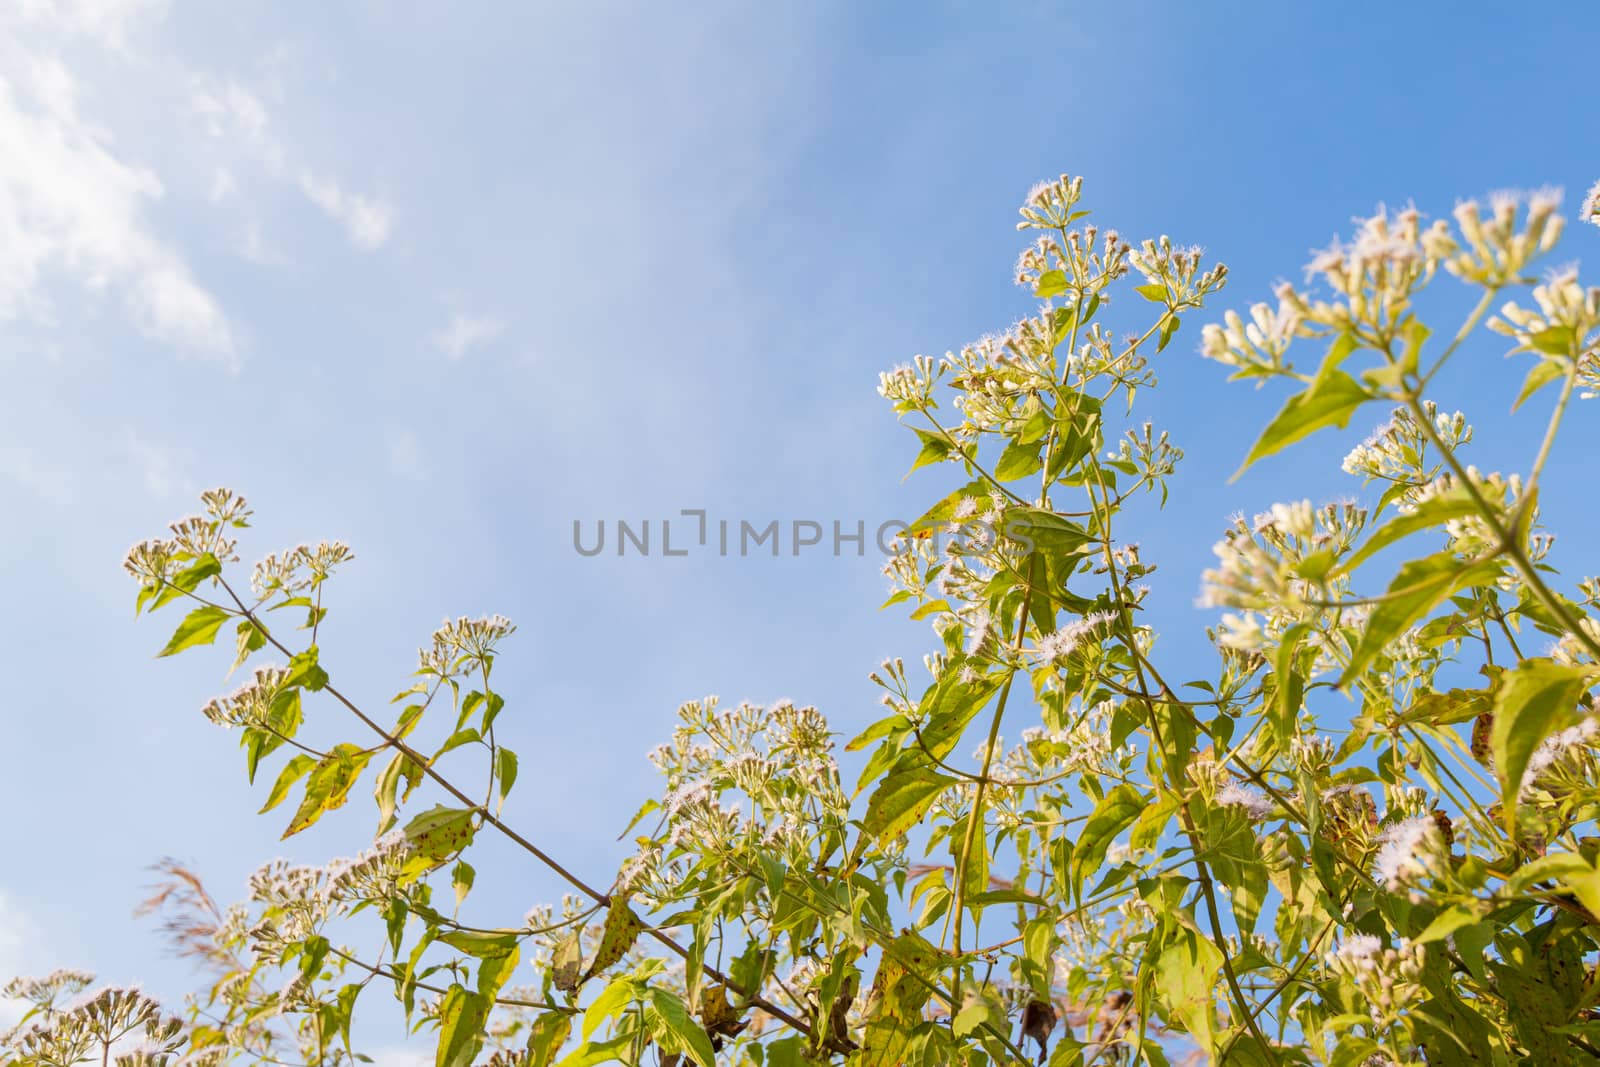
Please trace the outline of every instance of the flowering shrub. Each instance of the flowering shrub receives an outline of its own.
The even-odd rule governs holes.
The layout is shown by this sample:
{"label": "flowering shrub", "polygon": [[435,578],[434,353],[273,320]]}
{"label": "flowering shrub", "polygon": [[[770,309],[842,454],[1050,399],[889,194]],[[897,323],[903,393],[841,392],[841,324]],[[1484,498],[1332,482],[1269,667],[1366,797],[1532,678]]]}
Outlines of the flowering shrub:
{"label": "flowering shrub", "polygon": [[[931,623],[937,641],[919,673],[892,659],[874,674],[887,713],[843,746],[861,756],[854,782],[842,777],[832,727],[814,707],[684,704],[670,740],[650,755],[663,787],[633,821],[637,852],[604,884],[571,871],[500,815],[519,763],[494,732],[505,706],[491,673],[513,625],[503,618],[447,621],[430,639],[393,715],[336,686],[336,662],[316,644],[331,578],[352,556],[338,543],[266,556],[243,585],[230,573],[250,510],[227,489],[205,494],[203,512],[128,554],[141,609],[186,608],[163,655],[233,637],[236,668],[261,655],[276,660],[203,712],[240,736],[248,770],[293,835],[345,804],[365,775],[377,806],[377,842],[324,868],[264,866],[244,903],[220,910],[182,868],[155,902],[181,946],[217,970],[180,1029],[134,993],[69,1000],[89,979],[69,972],[11,986],[37,1013],[3,1041],[3,1062],[66,1066],[126,1045],[129,1057],[339,1065],[352,1057],[350,1018],[367,987],[386,988],[437,1042],[437,1066],[624,1063],[1097,1064],[1562,1064],[1600,1061],[1600,779],[1592,689],[1600,676],[1600,577],[1565,586],[1546,560],[1554,536],[1540,525],[1541,477],[1573,398],[1600,394],[1600,289],[1581,287],[1575,267],[1534,274],[1563,231],[1555,193],[1500,194],[1429,224],[1416,209],[1378,213],[1310,262],[1306,282],[1199,330],[1201,352],[1242,379],[1293,391],[1243,459],[1246,466],[1381,405],[1389,419],[1344,460],[1371,502],[1280,503],[1223,530],[1201,596],[1217,610],[1215,673],[1180,685],[1162,668],[1144,606],[1154,565],[1122,531],[1124,505],[1139,494],[1164,496],[1183,454],[1166,433],[1132,416],[1160,353],[1226,282],[1226,268],[1164,238],[1134,244],[1085,220],[1081,179],[1062,177],[1031,192],[1018,227],[1031,235],[1015,277],[1042,305],[1006,332],[884,373],[879,391],[918,436],[915,463],[960,474],[899,543],[888,601]],[[1553,399],[1542,444],[1519,471],[1486,474],[1471,463],[1472,428],[1426,393],[1483,325],[1530,364],[1516,408]],[[501,835],[571,886],[561,905],[481,926],[460,920],[482,836]],[[1445,275],[1479,294],[1475,308],[1447,343],[1434,342],[1420,304]],[[1600,222],[1597,185],[1583,216]]]}

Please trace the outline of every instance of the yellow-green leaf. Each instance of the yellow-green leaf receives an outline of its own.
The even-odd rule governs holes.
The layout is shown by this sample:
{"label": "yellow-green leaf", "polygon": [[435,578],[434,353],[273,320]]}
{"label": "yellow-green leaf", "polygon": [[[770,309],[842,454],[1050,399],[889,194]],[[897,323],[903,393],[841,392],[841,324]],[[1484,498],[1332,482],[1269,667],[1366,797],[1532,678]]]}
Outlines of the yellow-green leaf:
{"label": "yellow-green leaf", "polygon": [[286,839],[316,823],[323,813],[336,809],[346,802],[350,791],[371,755],[349,744],[339,744],[311,770],[303,800],[283,835]]}
{"label": "yellow-green leaf", "polygon": [[1237,478],[1257,460],[1273,454],[1318,430],[1330,426],[1345,427],[1360,404],[1374,398],[1359,382],[1338,367],[1354,348],[1353,341],[1341,338],[1329,351],[1311,385],[1290,399],[1262,433],[1233,477]]}
{"label": "yellow-green leaf", "polygon": [[915,825],[943,791],[955,784],[958,779],[924,766],[898,770],[889,774],[872,794],[862,824],[864,834],[876,839],[892,838],[904,833]]}
{"label": "yellow-green leaf", "polygon": [[273,809],[285,798],[291,786],[301,778],[315,765],[316,761],[312,756],[302,753],[294,756],[286,763],[270,791],[268,798],[258,814],[264,813]]}
{"label": "yellow-green leaf", "polygon": [[1529,659],[1501,677],[1494,703],[1490,748],[1500,780],[1503,815],[1511,835],[1516,836],[1516,811],[1524,774],[1534,750],[1551,734],[1567,726],[1578,717],[1577,701],[1594,679],[1591,669],[1559,664],[1546,658]]}
{"label": "yellow-green leaf", "polygon": [[1098,870],[1110,845],[1116,836],[1135,822],[1146,808],[1149,802],[1143,793],[1133,785],[1124,783],[1111,790],[1098,803],[1086,823],[1073,850],[1071,862],[1071,875],[1074,888],[1081,887],[1083,879]]}
{"label": "yellow-green leaf", "polygon": [[232,617],[231,613],[220,607],[205,605],[191,611],[181,622],[167,644],[157,656],[163,657],[173,655],[189,648],[213,643],[222,624]]}
{"label": "yellow-green leaf", "polygon": [[1500,573],[1500,565],[1492,560],[1467,565],[1448,550],[1404,564],[1368,618],[1361,640],[1339,682],[1340,687],[1347,685],[1357,677],[1385,645],[1432,610],[1447,597],[1462,588],[1491,581]]}

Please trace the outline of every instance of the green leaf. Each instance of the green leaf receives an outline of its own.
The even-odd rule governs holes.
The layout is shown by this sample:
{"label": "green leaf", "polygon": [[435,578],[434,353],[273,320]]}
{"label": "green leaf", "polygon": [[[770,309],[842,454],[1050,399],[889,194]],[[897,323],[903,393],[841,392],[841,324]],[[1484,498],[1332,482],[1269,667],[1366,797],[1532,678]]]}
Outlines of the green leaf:
{"label": "green leaf", "polygon": [[954,669],[943,672],[938,682],[926,692],[919,706],[925,721],[920,730],[921,747],[908,750],[900,766],[926,766],[928,756],[941,761],[956,748],[965,729],[981,711],[1001,685],[1001,676],[983,673],[971,681],[963,681],[960,666]]}
{"label": "green leaf", "polygon": [[1181,325],[1181,318],[1175,313],[1167,316],[1163,321],[1159,332],[1157,348],[1158,354],[1165,349]]}
{"label": "green leaf", "polygon": [[1592,669],[1558,664],[1547,658],[1528,659],[1502,676],[1494,702],[1490,748],[1501,783],[1502,814],[1513,839],[1517,837],[1516,809],[1525,770],[1534,751],[1549,735],[1571,724],[1578,716],[1577,701],[1592,682]]}
{"label": "green leaf", "polygon": [[148,609],[152,612],[169,602],[195,590],[206,579],[220,574],[222,569],[220,561],[211,553],[206,553],[185,569],[168,577],[166,583],[157,590],[142,590],[140,594],[140,604],[148,597],[153,598]]}
{"label": "green leaf", "polygon": [[452,734],[434,754],[430,760],[430,764],[441,756],[462,746],[480,741],[481,737],[477,729],[472,727],[467,727]]}
{"label": "green leaf", "polygon": [[1360,642],[1338,684],[1342,687],[1351,683],[1386,645],[1459,589],[1493,580],[1500,572],[1500,565],[1492,560],[1467,565],[1448,550],[1404,564],[1369,617]]}
{"label": "green leaf", "polygon": [[379,810],[379,821],[378,834],[382,835],[388,831],[394,820],[397,807],[397,795],[403,762],[408,758],[404,753],[397,752],[380,773],[374,785],[374,798]]}
{"label": "green leaf", "polygon": [[913,536],[941,527],[953,520],[957,510],[967,500],[977,501],[980,513],[987,510],[992,489],[989,482],[979,479],[970,482],[944,497],[908,528],[904,535]]}
{"label": "green leaf", "polygon": [[846,752],[860,751],[875,741],[879,741],[901,730],[906,722],[905,715],[895,712],[870,725],[844,746]]}
{"label": "green leaf", "polygon": [[1520,894],[1542,881],[1555,881],[1562,882],[1591,868],[1590,863],[1579,854],[1568,852],[1556,852],[1541,856],[1517,867],[1507,880],[1507,892],[1513,894]]}
{"label": "green leaf", "polygon": [[1040,918],[1029,922],[1025,928],[1023,937],[1024,953],[1021,966],[1024,979],[1038,998],[1051,999],[1055,972],[1053,955],[1060,940],[1052,920]]}
{"label": "green leaf", "polygon": [[236,628],[236,657],[230,669],[230,674],[247,660],[250,655],[265,646],[267,637],[266,631],[252,620],[247,618],[239,621]]}
{"label": "green leaf", "polygon": [[1029,476],[1039,471],[1042,465],[1040,454],[1043,445],[1039,442],[1026,444],[1011,441],[1004,450],[995,468],[994,475],[997,480],[1009,481]]}
{"label": "green leaf", "polygon": [[518,770],[518,759],[516,753],[511,749],[501,746],[496,753],[496,766],[498,782],[498,797],[501,807],[516,781]]}
{"label": "green leaf", "polygon": [[1566,368],[1562,361],[1551,359],[1543,359],[1530,369],[1514,402],[1511,409],[1513,413],[1542,388],[1546,385],[1561,379],[1566,373]]}
{"label": "green leaf", "polygon": [[1166,304],[1167,296],[1167,289],[1165,285],[1160,283],[1149,283],[1135,287],[1135,292],[1152,302]]}
{"label": "green leaf", "polygon": [[1318,430],[1330,426],[1345,427],[1359,406],[1374,397],[1358,382],[1338,367],[1355,347],[1353,341],[1341,337],[1330,349],[1310,386],[1290,399],[1274,418],[1251,449],[1240,468],[1233,476],[1233,481],[1258,460],[1275,453]]}
{"label": "green leaf", "polygon": [[1453,519],[1476,513],[1476,505],[1464,488],[1456,488],[1424,501],[1412,512],[1394,518],[1375,531],[1360,548],[1330,572],[1335,577],[1352,572],[1373,555],[1411,533],[1441,525]]}
{"label": "green leaf", "polygon": [[649,992],[650,1002],[666,1033],[691,1056],[700,1067],[715,1067],[714,1054],[708,1035],[701,1025],[690,1016],[684,1004],[677,996],[663,989],[653,988]]}
{"label": "green leaf", "polygon": [[438,936],[437,940],[478,959],[498,959],[503,958],[518,950],[519,940],[518,931],[511,930],[497,931],[455,930]]}
{"label": "green leaf", "polygon": [[1424,930],[1414,939],[1414,943],[1423,944],[1444,939],[1463,927],[1474,924],[1482,918],[1478,909],[1459,904],[1453,904],[1440,911]]}
{"label": "green leaf", "polygon": [[1085,528],[1049,511],[1030,507],[1017,507],[1006,511],[1003,533],[1006,537],[1019,543],[1028,552],[1037,548],[1058,557],[1078,553],[1090,542],[1090,534]]}
{"label": "green leaf", "polygon": [[1214,1017],[1213,1002],[1223,961],[1222,953],[1208,940],[1186,925],[1177,925],[1170,936],[1161,946],[1156,964],[1155,986],[1158,993],[1166,1002],[1171,1013],[1194,1038],[1202,1050],[1211,1050],[1214,1040]]}
{"label": "green leaf", "polygon": [[944,461],[949,458],[952,452],[952,446],[948,439],[941,436],[921,429],[913,428],[922,443],[922,448],[908,471],[908,475],[923,466]]}
{"label": "green leaf", "polygon": [[1036,282],[1035,296],[1039,298],[1048,298],[1065,293],[1068,289],[1068,282],[1065,274],[1060,268],[1041,272]]}
{"label": "green leaf", "polygon": [[291,658],[288,667],[288,674],[283,684],[290,687],[303,685],[307,690],[316,691],[322,689],[328,682],[329,676],[318,664],[318,649],[316,645],[310,645],[307,649]]}
{"label": "green leaf", "polygon": [[1576,334],[1570,325],[1557,325],[1548,327],[1530,336],[1532,348],[1550,355],[1565,356],[1572,356]]}
{"label": "green leaf", "polygon": [[311,756],[306,754],[297,754],[286,763],[275,782],[264,805],[257,814],[263,814],[277,806],[286,796],[290,788],[316,764],[316,760]]}
{"label": "green leaf", "polygon": [[170,656],[190,648],[213,643],[222,624],[232,617],[231,613],[220,607],[206,605],[194,609],[181,622],[165,647],[158,653],[158,657]]}
{"label": "green leaf", "polygon": [[483,959],[479,966],[477,984],[478,992],[486,1001],[492,1005],[498,993],[515,971],[520,959],[520,948],[514,943],[510,951],[502,955],[491,956]]}
{"label": "green leaf", "polygon": [[603,1023],[623,1011],[641,995],[640,983],[630,977],[623,976],[615,979],[606,986],[585,1011],[580,1032],[585,1043]]}
{"label": "green leaf", "polygon": [[890,773],[872,794],[862,824],[863,834],[878,840],[892,838],[904,833],[917,823],[928,809],[946,789],[957,783],[957,779],[927,767],[911,767]]}
{"label": "green leaf", "polygon": [[455,905],[457,912],[475,883],[475,868],[462,859],[457,862],[452,872],[452,888],[454,892]]}
{"label": "green leaf", "polygon": [[1072,855],[1071,874],[1075,893],[1080,890],[1083,879],[1098,870],[1110,845],[1116,836],[1136,821],[1149,805],[1149,800],[1140,789],[1123,782],[1100,799],[1080,834]]}
{"label": "green leaf", "polygon": [[1271,721],[1276,741],[1285,745],[1296,737],[1296,723],[1304,698],[1304,680],[1297,668],[1297,656],[1301,642],[1311,631],[1311,625],[1304,623],[1297,623],[1288,628],[1282,636],[1274,657],[1275,689]]}
{"label": "green leaf", "polygon": [[527,1044],[528,1058],[524,1067],[550,1067],[559,1051],[571,1033],[571,1017],[561,1012],[550,1011],[540,1015],[533,1021]]}
{"label": "green leaf", "polygon": [[490,1006],[483,996],[454,982],[448,989],[439,1007],[439,1034],[435,1067],[470,1067],[481,1046]]}
{"label": "green leaf", "polygon": [[339,744],[316,764],[309,777],[303,801],[282,836],[286,839],[314,824],[322,815],[343,805],[371,754],[348,744]]}
{"label": "green leaf", "polygon": [[474,834],[473,818],[475,813],[472,809],[455,809],[439,805],[414,817],[403,830],[412,852],[436,865],[470,844]]}

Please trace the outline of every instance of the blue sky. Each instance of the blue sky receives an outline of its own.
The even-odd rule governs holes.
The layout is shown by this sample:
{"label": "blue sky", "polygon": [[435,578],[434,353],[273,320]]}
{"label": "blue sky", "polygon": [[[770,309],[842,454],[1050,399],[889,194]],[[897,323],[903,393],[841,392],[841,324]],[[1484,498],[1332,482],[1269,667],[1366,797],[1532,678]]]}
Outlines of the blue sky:
{"label": "blue sky", "polygon": [[[1571,206],[1600,174],[1586,7],[1551,3],[1524,17],[1500,5],[1289,4],[549,5],[306,4],[11,0],[0,15],[0,366],[9,403],[0,430],[0,647],[10,684],[0,711],[9,861],[0,866],[0,975],[72,964],[176,994],[192,977],[130,913],[155,858],[189,860],[228,899],[258,862],[282,853],[317,862],[361,847],[372,816],[362,801],[284,845],[230,739],[197,711],[224,684],[222,655],[153,661],[173,620],[135,621],[120,556],[217,484],[238,488],[258,509],[247,555],[332,536],[353,544],[359,562],[336,582],[324,658],[342,688],[376,705],[406,683],[416,650],[444,615],[504,612],[521,625],[500,666],[509,706],[499,724],[524,763],[509,815],[581,871],[603,882],[623,853],[614,836],[655,785],[643,753],[668,735],[677,704],[704,695],[817,703],[847,736],[875,715],[867,672],[886,654],[917,662],[931,641],[921,626],[877,609],[885,587],[873,557],[580,559],[571,548],[572,520],[669,517],[688,507],[751,522],[909,518],[943,490],[945,471],[900,481],[916,448],[873,390],[880,368],[1002,328],[1031,306],[1010,281],[1016,204],[1037,178],[1078,172],[1101,224],[1202,245],[1233,269],[1220,310],[1258,300],[1359,213],[1412,199],[1431,215],[1493,188],[1564,184]],[[1234,385],[1194,354],[1198,321],[1163,355],[1162,384],[1144,409],[1189,453],[1165,515],[1139,515],[1165,651],[1204,674],[1198,576],[1230,511],[1356,492],[1336,461],[1369,424],[1277,457],[1232,486],[1225,480],[1282,397]],[[1505,417],[1520,371],[1491,339],[1461,357],[1441,396],[1476,421],[1483,468],[1525,464],[1535,427]],[[512,919],[559,888],[508,854],[481,914]],[[1579,493],[1544,501],[1566,561],[1587,562],[1597,509]],[[1546,483],[1582,482],[1597,434],[1580,406]],[[1595,257],[1600,233],[1569,235],[1563,257]]]}

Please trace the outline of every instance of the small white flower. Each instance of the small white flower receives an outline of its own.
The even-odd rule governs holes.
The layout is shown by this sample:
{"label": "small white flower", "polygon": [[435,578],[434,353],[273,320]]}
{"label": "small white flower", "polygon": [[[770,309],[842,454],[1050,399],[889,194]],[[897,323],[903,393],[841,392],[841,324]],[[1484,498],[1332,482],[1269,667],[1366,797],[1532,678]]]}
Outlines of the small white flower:
{"label": "small white flower", "polygon": [[1334,968],[1356,973],[1373,969],[1382,950],[1382,943],[1376,936],[1363,934],[1358,934],[1344,939],[1326,954],[1325,961]]}
{"label": "small white flower", "polygon": [[1569,728],[1552,735],[1543,741],[1530,757],[1522,778],[1521,788],[1525,791],[1531,788],[1541,774],[1547,770],[1569,751],[1590,742],[1600,730],[1600,719],[1590,717]]}
{"label": "small white flower", "polygon": [[1260,790],[1237,782],[1231,782],[1216,795],[1217,803],[1224,806],[1241,807],[1251,818],[1259,820],[1270,817],[1276,810],[1276,804]]}
{"label": "small white flower", "polygon": [[1375,862],[1375,874],[1392,891],[1398,891],[1408,883],[1427,874],[1433,845],[1438,841],[1438,828],[1429,816],[1416,816],[1391,826],[1381,835],[1382,844]]}
{"label": "small white flower", "polygon": [[1597,181],[1589,190],[1582,203],[1581,210],[1581,217],[1600,228],[1600,181]]}

